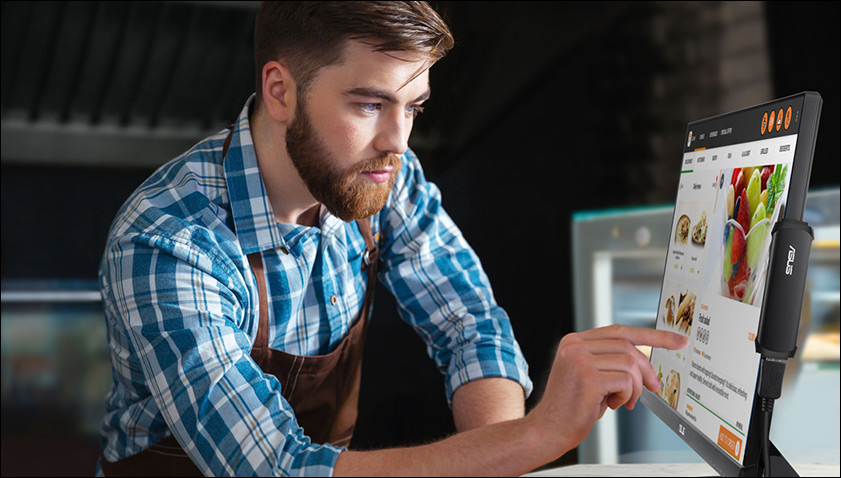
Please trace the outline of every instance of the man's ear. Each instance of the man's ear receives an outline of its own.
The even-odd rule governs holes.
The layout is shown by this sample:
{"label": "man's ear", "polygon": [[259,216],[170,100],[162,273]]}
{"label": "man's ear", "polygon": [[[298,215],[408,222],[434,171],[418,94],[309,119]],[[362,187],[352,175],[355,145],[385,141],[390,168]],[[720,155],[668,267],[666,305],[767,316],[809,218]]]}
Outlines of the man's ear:
{"label": "man's ear", "polygon": [[292,115],[295,107],[295,84],[286,66],[277,61],[270,61],[263,66],[262,73],[262,91],[264,104],[269,115],[276,121],[282,123],[287,123],[292,119]]}

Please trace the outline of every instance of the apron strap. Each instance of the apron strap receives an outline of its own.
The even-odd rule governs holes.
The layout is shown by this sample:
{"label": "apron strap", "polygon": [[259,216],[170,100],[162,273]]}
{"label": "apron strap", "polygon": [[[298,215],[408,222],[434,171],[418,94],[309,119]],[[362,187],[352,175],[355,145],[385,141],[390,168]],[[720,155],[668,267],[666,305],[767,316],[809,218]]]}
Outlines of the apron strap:
{"label": "apron strap", "polygon": [[[356,222],[364,238],[366,245],[366,250],[363,256],[362,270],[368,269],[369,273],[369,279],[372,279],[372,274],[376,269],[376,264],[378,257],[378,248],[373,236],[369,218],[356,220]],[[373,263],[374,267],[370,267]],[[369,286],[372,285],[369,281]]]}
{"label": "apron strap", "polygon": [[254,344],[254,348],[268,348],[268,299],[263,264],[262,256],[260,252],[256,252],[248,255],[248,259],[254,275],[257,281],[259,297],[259,320],[257,333]]}
{"label": "apron strap", "polygon": [[234,128],[234,124],[233,123],[230,127],[230,131],[226,138],[226,139],[223,146],[223,160],[226,155],[230,145]]}

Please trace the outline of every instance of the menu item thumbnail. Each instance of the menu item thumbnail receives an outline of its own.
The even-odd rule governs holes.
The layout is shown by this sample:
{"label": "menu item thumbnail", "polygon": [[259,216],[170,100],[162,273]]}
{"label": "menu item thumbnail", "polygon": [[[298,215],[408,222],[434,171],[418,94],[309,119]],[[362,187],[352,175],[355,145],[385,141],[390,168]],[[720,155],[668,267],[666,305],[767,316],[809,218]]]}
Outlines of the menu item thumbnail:
{"label": "menu item thumbnail", "polygon": [[696,300],[695,294],[688,290],[685,294],[681,294],[677,313],[676,324],[678,331],[685,335],[688,335],[691,329],[692,319],[694,312]]}
{"label": "menu item thumbnail", "polygon": [[686,244],[689,237],[690,231],[690,218],[686,215],[682,215],[679,219],[677,223],[675,234],[675,241],[681,244]]}
{"label": "menu item thumbnail", "polygon": [[673,369],[669,372],[665,380],[663,379],[662,366],[661,364],[658,372],[658,376],[660,387],[658,395],[666,401],[673,409],[677,409],[679,399],[680,387],[680,374]]}
{"label": "menu item thumbnail", "polygon": [[696,304],[697,297],[695,293],[687,287],[679,283],[667,280],[661,297],[666,299],[661,303],[661,307],[658,314],[660,322],[657,329],[677,332],[688,336],[691,331]]}
{"label": "menu item thumbnail", "polygon": [[779,204],[784,190],[788,169],[787,165],[772,165],[752,168],[738,168],[733,170],[731,182],[726,195],[726,220],[723,230],[722,257],[722,294],[727,297],[753,306],[756,295],[758,282],[764,277],[767,265],[764,261],[760,261],[760,255],[766,250],[770,240],[771,225],[779,213]]}
{"label": "menu item thumbnail", "polygon": [[706,211],[703,211],[700,219],[695,225],[692,229],[692,238],[693,242],[701,245],[705,244],[706,240],[707,232],[708,228],[706,216]]}

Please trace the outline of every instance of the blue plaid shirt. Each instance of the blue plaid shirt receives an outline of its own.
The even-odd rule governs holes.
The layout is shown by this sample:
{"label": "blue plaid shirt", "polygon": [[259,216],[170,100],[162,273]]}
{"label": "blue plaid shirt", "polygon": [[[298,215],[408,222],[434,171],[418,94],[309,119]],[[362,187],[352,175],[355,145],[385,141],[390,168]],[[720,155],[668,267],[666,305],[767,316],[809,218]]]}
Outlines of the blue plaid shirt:
{"label": "blue plaid shirt", "polygon": [[[107,412],[100,427],[104,455],[111,462],[133,455],[173,433],[200,470],[209,475],[331,475],[341,447],[313,443],[296,422],[293,410],[279,392],[283,385],[260,370],[249,356],[259,323],[257,285],[246,255],[261,251],[265,264],[269,306],[269,346],[295,355],[327,354],[343,339],[361,309],[368,276],[359,269],[365,242],[355,222],[345,223],[322,208],[319,228],[276,223],[259,172],[247,115],[255,95],[250,96],[236,123],[226,160],[221,155],[227,129],[198,143],[192,149],[160,168],[131,195],[112,224],[99,272],[114,381],[106,400]],[[428,353],[445,376],[448,402],[459,385],[484,377],[506,377],[520,382],[528,396],[533,387],[506,313],[495,303],[489,282],[478,258],[442,207],[438,188],[425,180],[418,158],[410,150],[401,157],[403,166],[384,208],[371,219],[373,234],[379,235],[380,261],[379,279],[397,299],[400,315],[425,341]]]}

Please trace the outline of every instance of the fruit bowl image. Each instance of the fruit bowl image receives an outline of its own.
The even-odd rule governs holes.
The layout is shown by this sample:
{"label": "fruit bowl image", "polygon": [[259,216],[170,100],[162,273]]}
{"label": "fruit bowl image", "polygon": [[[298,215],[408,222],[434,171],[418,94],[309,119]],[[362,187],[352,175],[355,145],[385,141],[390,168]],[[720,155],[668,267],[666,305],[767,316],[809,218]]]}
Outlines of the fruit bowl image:
{"label": "fruit bowl image", "polygon": [[722,246],[722,293],[726,297],[752,305],[758,289],[755,285],[765,274],[767,267],[767,260],[766,246],[770,240],[771,220],[766,218],[761,220],[745,234],[740,224],[734,220],[728,220],[725,226],[724,239]]}
{"label": "fruit bowl image", "polygon": [[777,167],[775,171],[769,170],[760,172],[758,167],[752,171],[750,181],[743,178],[744,170],[735,170],[726,198],[726,222],[723,229],[721,256],[722,270],[721,276],[722,294],[726,297],[751,305],[759,305],[755,300],[762,289],[767,269],[771,227],[776,220],[780,210],[777,200],[781,195],[787,169]]}

